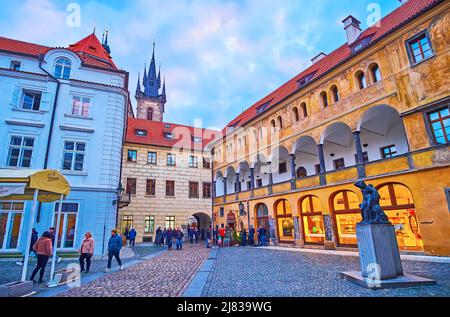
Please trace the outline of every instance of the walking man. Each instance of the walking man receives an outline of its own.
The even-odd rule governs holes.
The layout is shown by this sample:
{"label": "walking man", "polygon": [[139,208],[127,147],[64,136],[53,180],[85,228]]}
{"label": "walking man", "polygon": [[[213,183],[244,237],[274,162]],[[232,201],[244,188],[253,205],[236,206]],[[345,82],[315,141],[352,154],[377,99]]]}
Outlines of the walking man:
{"label": "walking man", "polygon": [[241,232],[241,245],[242,247],[246,247],[247,243],[247,232],[245,228],[243,228]]}
{"label": "walking man", "polygon": [[253,247],[254,246],[254,242],[255,230],[252,225],[249,230],[249,245]]}
{"label": "walking man", "polygon": [[207,228],[205,232],[205,238],[206,248],[210,248],[209,241],[210,243],[211,236],[211,232],[210,228]]}
{"label": "walking man", "polygon": [[108,264],[107,268],[104,273],[106,273],[110,272],[112,263],[112,258],[114,257],[119,265],[119,269],[122,269],[122,263],[120,257],[120,252],[123,243],[121,238],[116,229],[115,229],[111,231],[111,236],[108,243]]}
{"label": "walking man", "polygon": [[137,234],[136,230],[133,227],[129,233],[130,248],[131,247],[135,247],[135,241]]}
{"label": "walking man", "polygon": [[176,231],[176,246],[177,250],[181,251],[183,247],[183,240],[184,234],[180,228]]}
{"label": "walking man", "polygon": [[260,230],[261,238],[261,246],[266,246],[266,229],[263,227],[261,227],[261,232]]}

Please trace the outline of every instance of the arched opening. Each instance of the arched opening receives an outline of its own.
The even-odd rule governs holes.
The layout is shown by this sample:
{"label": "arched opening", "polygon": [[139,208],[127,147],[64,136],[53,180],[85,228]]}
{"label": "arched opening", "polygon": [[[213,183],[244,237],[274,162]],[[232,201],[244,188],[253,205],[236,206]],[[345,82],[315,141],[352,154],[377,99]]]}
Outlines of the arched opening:
{"label": "arched opening", "polygon": [[326,168],[327,171],[337,170],[341,170],[345,168],[356,164],[355,155],[356,151],[352,132],[349,126],[343,123],[339,122],[331,125],[326,129],[323,135],[324,152]]}
{"label": "arched opening", "polygon": [[255,186],[256,188],[260,188],[268,185],[269,183],[270,163],[269,165],[264,155],[260,154],[258,154],[256,158],[256,161],[254,165],[255,181]]}
{"label": "arched opening", "polygon": [[372,82],[375,83],[376,83],[382,80],[382,76],[381,71],[378,64],[374,63],[372,64],[371,64],[369,68],[371,76]]}
{"label": "arched opening", "polygon": [[219,171],[216,175],[215,180],[215,191],[216,197],[220,197],[224,195],[224,186],[225,188],[224,178],[222,172]]}
{"label": "arched opening", "polygon": [[301,107],[302,111],[302,114],[305,119],[308,115],[307,107],[306,103],[302,103],[300,107]]}
{"label": "arched opening", "polygon": [[270,226],[269,211],[267,205],[263,203],[259,203],[259,204],[255,206],[256,225],[255,229],[261,228],[261,227],[266,229],[266,246],[270,239]]}
{"label": "arched opening", "polygon": [[328,97],[326,92],[324,90],[322,93],[321,91],[320,97],[322,105],[325,108],[327,108],[329,104],[328,101]]}
{"label": "arched opening", "polygon": [[389,183],[377,187],[380,195],[380,204],[383,209],[389,218],[389,221],[394,225],[399,248],[400,250],[409,251],[423,251],[423,242],[420,231],[419,224],[416,214],[416,210],[413,198],[411,192],[405,185],[397,183]]}
{"label": "arched opening", "polygon": [[278,127],[281,129],[279,130],[283,129],[283,121],[281,116],[280,115],[277,119]]}
{"label": "arched opening", "polygon": [[292,111],[293,113],[293,117],[295,122],[298,122],[300,119],[299,112],[297,107],[294,107]]}
{"label": "arched opening", "polygon": [[297,178],[301,178],[318,174],[320,173],[320,164],[316,142],[312,137],[308,136],[303,136],[296,141],[294,148],[294,152],[296,156],[296,166],[300,166],[301,171],[297,170]]}
{"label": "arched opening", "polygon": [[147,120],[152,121],[153,121],[153,109],[147,109]]}
{"label": "arched opening", "polygon": [[330,90],[332,98],[334,103],[339,102],[340,98],[340,97],[338,89],[336,85],[333,85]]}
{"label": "arched opening", "polygon": [[194,222],[193,221],[190,225],[190,230],[197,229],[199,230],[201,240],[206,240],[206,230],[211,227],[212,222],[210,216],[204,213],[197,213],[192,216],[196,219],[196,223]]}
{"label": "arched opening", "polygon": [[275,120],[271,120],[270,126],[271,124],[271,129],[272,133],[274,133],[276,129],[276,124]]}
{"label": "arched opening", "polygon": [[367,88],[367,81],[365,75],[363,71],[358,71],[355,76],[355,77],[359,90],[363,90],[363,89]]}
{"label": "arched opening", "polygon": [[354,247],[357,245],[356,228],[357,223],[362,222],[361,212],[359,207],[360,203],[359,197],[353,191],[346,190],[335,193],[331,198],[331,207],[335,222],[337,241],[338,246],[347,246]]}
{"label": "arched opening", "polygon": [[403,122],[398,112],[392,107],[384,105],[380,105],[371,108],[364,113],[360,123],[360,136],[363,149],[363,153],[366,161],[372,161],[391,158],[409,152],[408,143]]}
{"label": "arched opening", "polygon": [[300,211],[302,216],[304,229],[303,231],[305,244],[323,244],[325,240],[324,226],[323,221],[323,210],[322,205],[319,198],[315,196],[310,195],[302,198],[299,201]]}
{"label": "arched opening", "polygon": [[275,203],[275,210],[277,223],[278,237],[280,242],[285,242],[290,243],[294,242],[294,224],[292,210],[290,204],[287,200],[283,199]]}
{"label": "arched opening", "polygon": [[251,189],[251,179],[250,166],[248,162],[241,162],[240,165],[239,173],[241,185],[241,190],[243,191],[247,191]]}
{"label": "arched opening", "polygon": [[230,166],[227,169],[226,177],[227,195],[236,193],[236,172],[234,168]]}
{"label": "arched opening", "polygon": [[71,61],[68,58],[63,57],[59,58],[55,61],[54,72],[54,76],[59,79],[70,79],[71,69],[72,65]]}

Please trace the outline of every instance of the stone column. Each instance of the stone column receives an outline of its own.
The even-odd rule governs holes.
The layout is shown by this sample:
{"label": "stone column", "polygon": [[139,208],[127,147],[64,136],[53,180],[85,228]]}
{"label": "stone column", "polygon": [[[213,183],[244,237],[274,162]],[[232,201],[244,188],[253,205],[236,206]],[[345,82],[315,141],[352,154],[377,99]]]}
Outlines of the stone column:
{"label": "stone column", "polygon": [[240,199],[239,198],[239,194],[241,191],[240,174],[238,173],[236,173],[236,187],[235,185],[236,191],[236,200]]}
{"label": "stone column", "polygon": [[318,149],[318,152],[320,164],[320,184],[322,185],[326,185],[326,179],[325,175],[326,171],[325,159],[323,147],[323,144],[319,144],[317,145]]}
{"label": "stone column", "polygon": [[296,189],[296,155],[294,154],[290,154],[290,158],[291,174],[291,189],[294,190]]}
{"label": "stone column", "polygon": [[217,182],[215,181],[213,181],[212,186],[212,197],[215,198],[217,197]]}
{"label": "stone column", "polygon": [[250,189],[253,191],[255,188],[255,179],[254,168],[250,168],[250,180],[251,184],[250,185]]}
{"label": "stone column", "polygon": [[223,178],[224,184],[224,202],[226,202],[227,190],[227,177],[225,177]]}
{"label": "stone column", "polygon": [[268,175],[269,179],[269,183],[268,188],[269,194],[270,196],[273,192],[273,175],[271,165],[271,163],[268,163],[270,167],[269,166],[269,171]]}
{"label": "stone column", "polygon": [[358,172],[358,179],[362,179],[366,177],[365,172],[364,161],[364,157],[360,136],[360,131],[354,131],[353,134],[355,142],[356,154],[357,159],[356,164]]}

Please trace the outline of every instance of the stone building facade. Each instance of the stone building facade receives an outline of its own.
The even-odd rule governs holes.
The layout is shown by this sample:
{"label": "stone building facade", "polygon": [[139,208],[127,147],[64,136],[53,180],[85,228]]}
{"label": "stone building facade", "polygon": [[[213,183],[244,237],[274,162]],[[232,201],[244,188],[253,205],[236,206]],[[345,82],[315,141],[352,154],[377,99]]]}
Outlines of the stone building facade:
{"label": "stone building facade", "polygon": [[202,232],[211,225],[212,203],[212,171],[210,161],[210,152],[205,150],[208,144],[217,132],[193,127],[164,122],[164,116],[166,100],[165,82],[161,87],[161,75],[156,73],[154,54],[149,71],[144,71],[142,89],[140,79],[136,90],[137,108],[137,117],[128,117],[126,137],[123,154],[122,183],[125,189],[124,202],[130,204],[119,211],[119,226],[123,233],[127,229],[135,228],[138,234],[136,242],[144,242],[154,241],[157,228],[181,228],[186,231],[188,226],[197,226]]}
{"label": "stone building facade", "polygon": [[358,20],[351,16],[343,21],[348,42],[328,55],[322,53],[313,59],[313,65],[245,111],[225,128],[226,137],[213,143],[215,188],[214,219],[216,224],[234,227],[266,226],[272,243],[290,244],[305,248],[356,249],[355,227],[360,220],[359,205],[363,197],[353,184],[362,178],[380,190],[382,206],[395,226],[400,250],[437,255],[450,255],[450,154],[448,145],[450,141],[450,63],[449,52],[450,2],[435,0],[410,0],[382,19],[379,24],[362,31]]}

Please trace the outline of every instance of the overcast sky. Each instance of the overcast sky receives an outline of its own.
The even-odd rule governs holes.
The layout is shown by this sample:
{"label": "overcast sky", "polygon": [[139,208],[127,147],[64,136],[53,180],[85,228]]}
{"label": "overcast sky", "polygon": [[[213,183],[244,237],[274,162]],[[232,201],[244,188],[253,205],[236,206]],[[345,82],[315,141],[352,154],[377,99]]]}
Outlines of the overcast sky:
{"label": "overcast sky", "polygon": [[[199,118],[203,119],[204,127],[223,127],[241,112],[310,65],[310,59],[322,51],[328,54],[346,41],[342,20],[350,14],[361,20],[364,29],[372,22],[378,8],[382,17],[399,6],[397,0],[216,0],[136,0],[132,1],[98,0],[67,1],[63,0],[3,0],[0,15],[0,35],[51,46],[66,46],[90,34],[95,26],[100,39],[104,29],[110,30],[110,44],[114,60],[119,67],[130,72],[130,89],[134,94],[138,72],[142,73],[145,61],[150,62],[153,40],[157,43],[157,62],[162,68],[162,75],[166,77],[168,98],[165,120],[174,123],[188,124]],[[81,23],[79,27],[67,23],[68,7],[72,3],[78,4],[81,11]]]}

